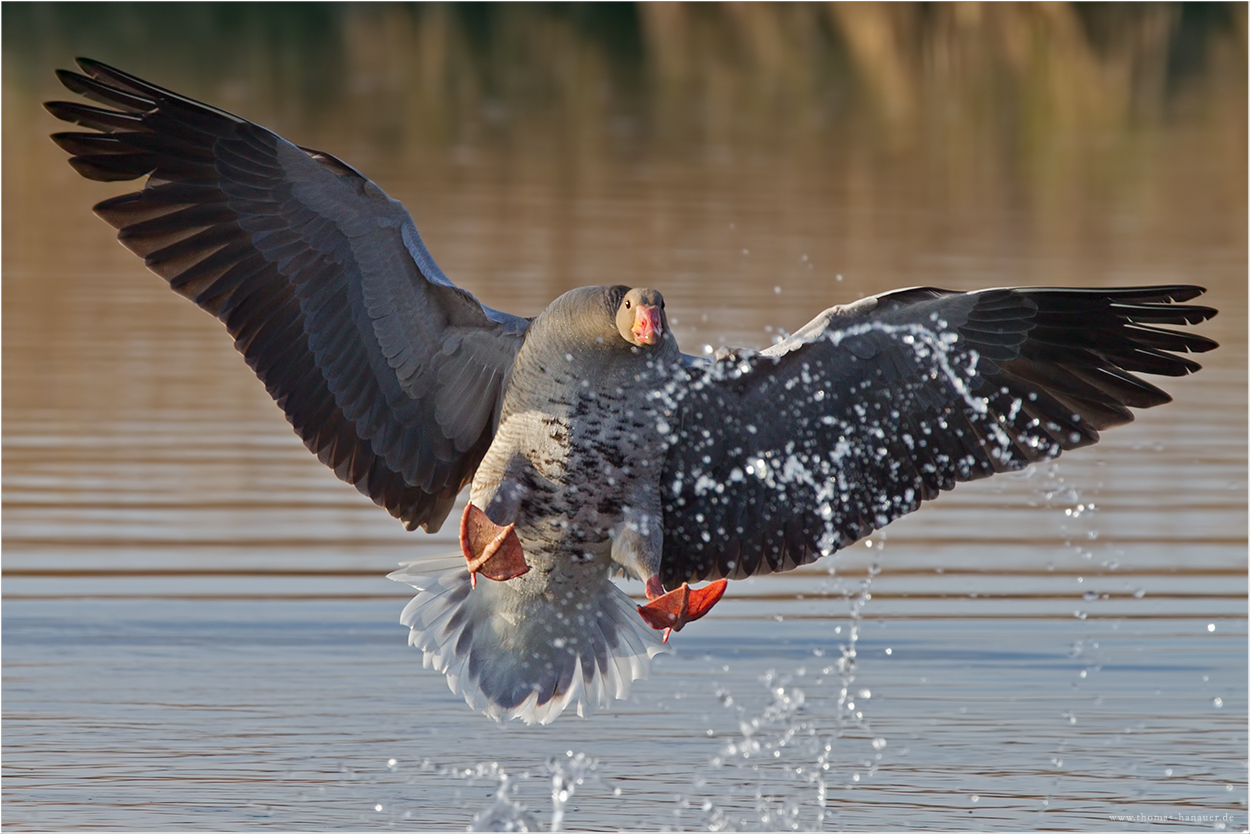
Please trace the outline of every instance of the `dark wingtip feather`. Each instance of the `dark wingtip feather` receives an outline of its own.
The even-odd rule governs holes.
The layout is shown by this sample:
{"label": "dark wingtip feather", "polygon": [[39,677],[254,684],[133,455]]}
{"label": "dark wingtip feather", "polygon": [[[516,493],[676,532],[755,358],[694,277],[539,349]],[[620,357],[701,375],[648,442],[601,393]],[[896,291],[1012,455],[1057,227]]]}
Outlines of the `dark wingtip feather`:
{"label": "dark wingtip feather", "polygon": [[83,77],[80,73],[70,70],[59,68],[53,71],[57,77],[64,85],[68,87],[78,79]]}
{"label": "dark wingtip feather", "polygon": [[129,91],[124,85],[114,86],[102,81],[67,70],[56,70],[57,77],[66,88],[90,100],[134,113],[145,113],[152,110],[153,102]]}
{"label": "dark wingtip feather", "polygon": [[58,69],[54,73],[62,85],[72,92],[82,95],[89,96],[89,89],[88,84],[91,79],[70,70]]}
{"label": "dark wingtip feather", "polygon": [[1196,285],[1166,285],[1147,289],[1157,290],[1159,294],[1156,298],[1160,301],[1175,303],[1188,301],[1206,293],[1207,288]]}
{"label": "dark wingtip feather", "polygon": [[130,152],[130,148],[121,145],[117,139],[109,134],[97,133],[61,132],[50,135],[51,140],[62,149],[72,155],[118,154]]}
{"label": "dark wingtip feather", "polygon": [[142,160],[132,156],[102,155],[72,157],[67,161],[79,174],[88,179],[105,182],[134,180],[150,172],[155,166],[155,160]]}
{"label": "dark wingtip feather", "polygon": [[112,86],[121,88],[138,95],[147,95],[153,92],[169,92],[105,63],[86,58],[77,58],[76,62],[92,79]]}
{"label": "dark wingtip feather", "polygon": [[106,133],[112,133],[120,131],[133,132],[145,132],[149,130],[143,123],[141,116],[74,103],[58,101],[50,101],[43,104],[44,108],[52,115],[60,120]]}

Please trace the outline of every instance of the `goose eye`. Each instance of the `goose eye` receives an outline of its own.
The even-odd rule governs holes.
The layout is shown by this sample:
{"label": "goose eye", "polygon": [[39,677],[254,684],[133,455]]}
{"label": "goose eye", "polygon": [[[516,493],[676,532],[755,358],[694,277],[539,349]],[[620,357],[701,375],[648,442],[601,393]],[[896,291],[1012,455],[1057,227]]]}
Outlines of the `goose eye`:
{"label": "goose eye", "polygon": [[630,309],[632,305],[631,301],[627,299],[624,304],[624,305],[626,309]]}

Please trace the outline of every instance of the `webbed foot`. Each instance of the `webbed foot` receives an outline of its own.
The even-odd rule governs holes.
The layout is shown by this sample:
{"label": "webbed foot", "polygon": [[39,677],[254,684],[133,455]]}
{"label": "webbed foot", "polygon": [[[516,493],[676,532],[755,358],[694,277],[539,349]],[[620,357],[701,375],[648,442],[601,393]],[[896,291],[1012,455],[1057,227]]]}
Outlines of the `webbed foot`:
{"label": "webbed foot", "polygon": [[649,600],[648,604],[638,607],[639,613],[652,628],[665,630],[663,639],[666,643],[672,631],[679,631],[684,625],[705,615],[724,595],[728,581],[722,578],[700,589],[692,589],[684,581],[679,588],[665,593],[657,577],[647,580],[646,591]]}
{"label": "webbed foot", "polygon": [[477,573],[493,580],[504,581],[523,575],[529,570],[521,544],[515,532],[515,524],[500,526],[491,521],[485,512],[470,503],[462,516],[460,528],[460,544],[470,572],[472,586],[476,587]]}

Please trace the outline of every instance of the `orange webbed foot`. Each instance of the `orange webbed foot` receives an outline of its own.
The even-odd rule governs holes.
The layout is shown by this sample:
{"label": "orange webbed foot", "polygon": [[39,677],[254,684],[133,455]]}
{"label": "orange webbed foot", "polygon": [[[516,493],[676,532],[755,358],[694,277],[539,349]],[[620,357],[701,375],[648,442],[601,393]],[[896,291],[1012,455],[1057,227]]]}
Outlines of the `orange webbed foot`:
{"label": "orange webbed foot", "polygon": [[461,520],[460,537],[462,552],[466,560],[474,588],[478,572],[492,580],[505,581],[522,575],[529,571],[521,544],[515,532],[515,524],[497,525],[478,507],[468,504]]}
{"label": "orange webbed foot", "polygon": [[684,581],[679,588],[665,593],[657,578],[653,577],[647,583],[648,604],[638,607],[639,613],[652,628],[664,630],[664,643],[673,631],[679,631],[685,624],[703,617],[724,595],[728,581],[722,578],[700,589],[692,589]]}

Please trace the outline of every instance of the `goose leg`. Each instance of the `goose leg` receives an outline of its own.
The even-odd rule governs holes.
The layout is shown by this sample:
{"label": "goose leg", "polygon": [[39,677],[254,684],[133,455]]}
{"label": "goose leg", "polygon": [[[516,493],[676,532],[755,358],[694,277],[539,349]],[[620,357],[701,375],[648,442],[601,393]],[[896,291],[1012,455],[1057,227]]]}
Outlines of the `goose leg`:
{"label": "goose leg", "polygon": [[647,605],[638,606],[639,613],[652,628],[665,630],[663,639],[666,643],[672,631],[679,631],[684,625],[705,615],[721,598],[726,590],[727,580],[720,579],[700,589],[692,589],[684,581],[679,588],[665,593],[658,577],[653,576],[646,582],[646,591],[649,601]]}
{"label": "goose leg", "polygon": [[476,587],[477,573],[481,574],[492,580],[505,581],[522,575],[530,570],[513,524],[500,526],[491,521],[485,512],[470,503],[462,516],[460,528],[460,543],[471,577],[472,586]]}

